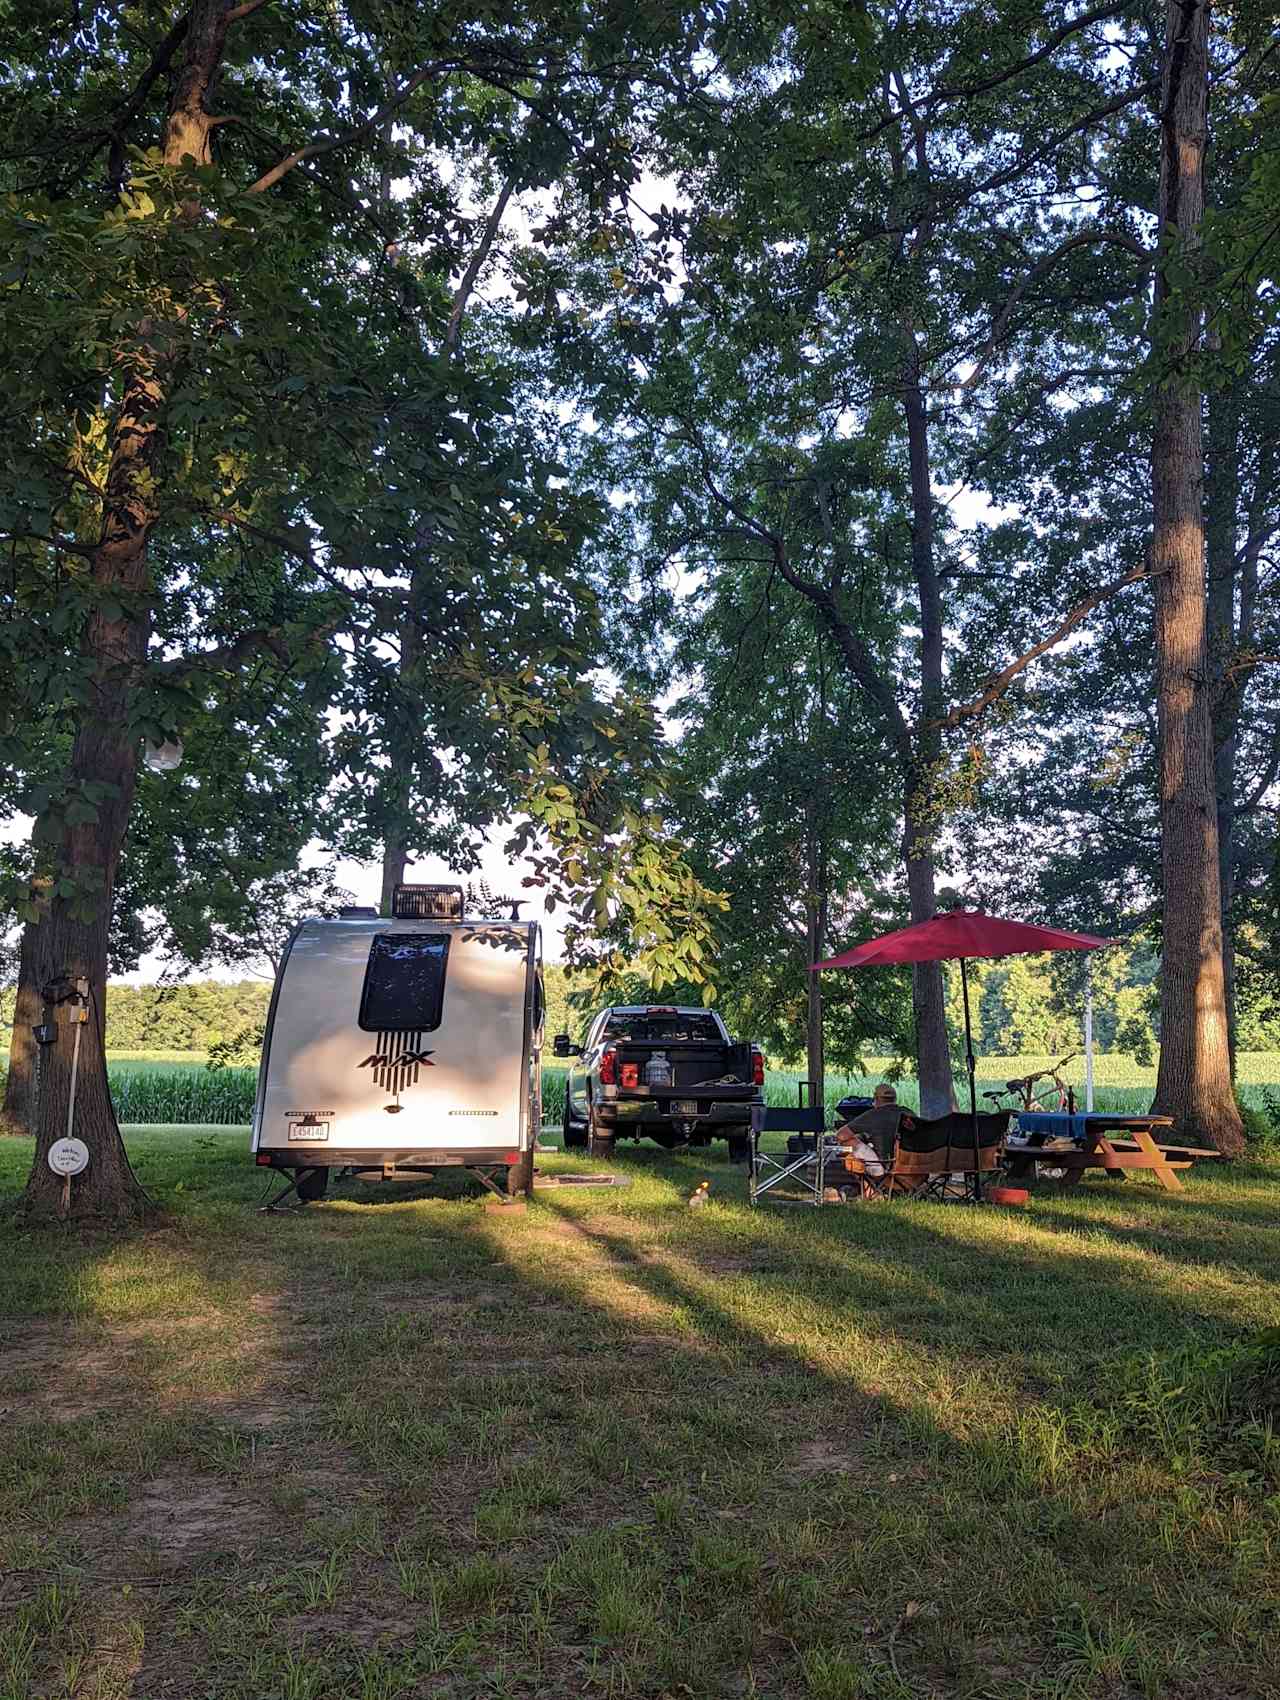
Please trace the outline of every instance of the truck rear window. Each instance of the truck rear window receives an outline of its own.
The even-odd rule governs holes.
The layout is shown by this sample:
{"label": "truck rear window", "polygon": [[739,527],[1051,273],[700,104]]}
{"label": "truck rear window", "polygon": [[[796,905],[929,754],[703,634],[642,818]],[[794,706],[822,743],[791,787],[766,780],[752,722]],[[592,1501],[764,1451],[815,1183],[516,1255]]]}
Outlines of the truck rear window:
{"label": "truck rear window", "polygon": [[693,1014],[633,1015],[618,1014],[611,1017],[606,1025],[604,1037],[634,1043],[700,1043],[723,1044],[722,1036],[713,1016]]}
{"label": "truck rear window", "polygon": [[374,936],[370,949],[358,1018],[360,1028],[367,1031],[430,1031],[440,1026],[450,937],[444,934],[393,933]]}

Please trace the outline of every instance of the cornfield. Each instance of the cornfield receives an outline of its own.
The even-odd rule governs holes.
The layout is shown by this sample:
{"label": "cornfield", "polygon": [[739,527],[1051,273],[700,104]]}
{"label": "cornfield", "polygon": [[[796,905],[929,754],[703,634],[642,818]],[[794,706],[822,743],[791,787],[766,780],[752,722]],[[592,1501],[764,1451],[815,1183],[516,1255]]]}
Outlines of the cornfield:
{"label": "cornfield", "polygon": [[176,1123],[234,1125],[247,1124],[252,1119],[258,1071],[251,1068],[229,1068],[211,1072],[203,1067],[116,1065],[109,1064],[108,1073],[117,1117],[122,1124]]}
{"label": "cornfield", "polygon": [[[107,1064],[113,1098],[120,1123],[246,1125],[251,1121],[258,1073],[250,1067],[210,1071],[196,1063],[114,1058]],[[1155,1069],[1142,1069],[1126,1058],[1100,1056],[1095,1066],[1095,1106],[1102,1110],[1141,1113],[1149,1108],[1155,1080]],[[1262,1111],[1265,1091],[1280,1096],[1280,1055],[1273,1053],[1242,1053],[1239,1058],[1239,1096],[1244,1103]],[[1048,1066],[1054,1059],[1025,1056],[981,1058],[978,1065],[978,1092],[997,1089],[1007,1079]],[[827,1074],[826,1099],[830,1107],[848,1093],[869,1095],[875,1083],[887,1076],[889,1059],[868,1059],[871,1072],[864,1075]],[[550,1064],[543,1068],[543,1120],[550,1127],[559,1127],[563,1116],[566,1069]],[[765,1100],[776,1106],[795,1105],[800,1072],[770,1069],[766,1078]],[[908,1107],[918,1107],[917,1082],[909,1078],[897,1082],[898,1100]],[[1063,1072],[1083,1105],[1082,1065],[1078,1062]],[[957,1096],[963,1103],[965,1082],[957,1076]],[[4,1071],[0,1067],[0,1095],[3,1091]]]}

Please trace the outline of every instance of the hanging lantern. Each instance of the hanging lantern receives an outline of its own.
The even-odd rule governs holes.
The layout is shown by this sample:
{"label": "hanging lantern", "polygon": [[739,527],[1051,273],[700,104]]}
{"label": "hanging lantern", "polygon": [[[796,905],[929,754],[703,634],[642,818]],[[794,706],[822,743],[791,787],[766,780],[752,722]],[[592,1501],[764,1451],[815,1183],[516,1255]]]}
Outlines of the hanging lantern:
{"label": "hanging lantern", "polygon": [[144,742],[144,764],[149,771],[160,773],[176,770],[182,761],[183,753],[183,745],[180,739],[174,738],[157,745],[148,740]]}

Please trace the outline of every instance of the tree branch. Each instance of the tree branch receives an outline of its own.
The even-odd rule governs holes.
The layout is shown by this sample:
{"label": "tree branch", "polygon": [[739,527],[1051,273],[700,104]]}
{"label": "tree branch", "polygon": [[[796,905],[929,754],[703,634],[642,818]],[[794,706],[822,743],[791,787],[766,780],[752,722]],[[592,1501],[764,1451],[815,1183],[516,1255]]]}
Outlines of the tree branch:
{"label": "tree branch", "polygon": [[123,187],[125,164],[125,139],[127,131],[142,108],[154,84],[168,70],[174,55],[187,33],[190,21],[190,12],[186,11],[178,18],[155,50],[147,68],[107,132],[110,139],[110,150],[108,158],[108,180],[112,193],[118,197]]}
{"label": "tree branch", "polygon": [[910,728],[888,681],[884,678],[868,645],[841,614],[835,598],[828,588],[802,576],[793,568],[783,539],[761,523],[718,487],[704,445],[686,424],[686,439],[700,459],[703,481],[714,500],[768,547],[778,574],[819,611],[855,680],[884,716],[899,759],[905,764],[914,763],[915,755]]}
{"label": "tree branch", "polygon": [[1081,119],[1053,135],[1040,147],[1017,159],[1009,166],[968,189],[963,195],[950,197],[945,204],[948,210],[955,210],[972,199],[1013,182],[1047,158],[1059,147],[1094,124],[1118,112],[1156,90],[1159,85],[1158,79],[1150,79],[1145,83],[1129,89],[1091,111]]}
{"label": "tree branch", "polygon": [[[950,100],[970,98],[974,95],[988,92],[1039,64],[1072,35],[1096,22],[1101,22],[1121,14],[1124,9],[1120,4],[1110,3],[1081,14],[1050,35],[1043,46],[1025,58],[1005,67],[986,78],[970,84],[942,85],[930,91],[919,104],[927,116],[931,116],[934,107]],[[857,135],[857,141],[873,140],[903,115],[894,110],[872,128]]]}
{"label": "tree branch", "polygon": [[1251,813],[1255,811],[1280,774],[1280,719],[1273,730],[1270,753],[1266,757],[1251,789],[1238,805],[1238,813]]}
{"label": "tree branch", "polygon": [[0,533],[0,542],[34,542],[59,551],[75,554],[91,559],[97,552],[97,545],[86,545],[77,541],[43,533],[27,532]]}
{"label": "tree branch", "polygon": [[1072,609],[1049,636],[1012,662],[999,673],[991,677],[977,696],[953,708],[945,715],[927,724],[929,729],[942,731],[953,729],[967,720],[980,716],[1032,662],[1055,647],[1097,607],[1128,585],[1154,578],[1145,561],[1142,565],[1092,593]]}
{"label": "tree branch", "polygon": [[1133,238],[1122,232],[1096,231],[1079,234],[1068,238],[1039,260],[1009,294],[994,321],[986,345],[969,376],[957,387],[965,391],[974,386],[990,364],[1016,305],[1033,285],[1049,273],[1069,251],[1097,243],[1108,243],[1122,247],[1139,257],[1148,266],[1154,264],[1154,256]]}
{"label": "tree branch", "polygon": [[[987,178],[947,194],[939,194],[928,217],[952,217],[981,196],[1017,180],[1052,155],[1055,150],[1082,132],[1158,89],[1159,79],[1153,79],[1126,91],[1103,104]],[[904,237],[926,216],[917,210],[911,215],[912,223],[870,223],[851,234],[838,239],[835,245],[838,263],[828,263],[821,280],[821,287],[828,287],[843,278],[855,276],[854,259],[865,245],[895,236]],[[896,111],[877,127],[876,133],[902,123],[906,113]]]}
{"label": "tree branch", "polygon": [[[312,170],[303,163],[296,168],[323,192],[336,199],[369,224],[384,245],[391,240],[391,230],[382,218],[343,185],[321,172]],[[241,117],[236,120],[244,131],[275,150],[280,146],[278,140],[258,128],[245,118]]]}
{"label": "tree branch", "polygon": [[303,161],[347,147],[376,129],[408,99],[423,84],[463,65],[465,60],[451,59],[433,62],[418,69],[395,95],[381,106],[367,119],[334,136],[315,141],[291,152],[249,186],[248,193],[261,193],[272,187]]}
{"label": "tree branch", "polygon": [[208,520],[228,525],[270,546],[284,551],[305,564],[332,589],[351,602],[361,602],[368,606],[405,601],[405,592],[392,586],[380,587],[375,590],[346,583],[337,575],[344,571],[354,572],[361,570],[356,562],[338,562],[334,571],[318,560],[313,549],[298,542],[295,537],[260,526],[227,509],[211,508],[192,503],[190,509]]}
{"label": "tree branch", "polygon": [[444,348],[451,353],[455,351],[458,344],[463,317],[478,275],[491,249],[508,202],[515,187],[516,178],[512,177],[505,181],[487,220],[480,240],[467,266],[455,295],[444,338]]}
{"label": "tree branch", "polygon": [[972,83],[938,87],[930,92],[925,102],[926,107],[948,100],[969,98],[987,92],[1021,74],[1044,60],[1060,45],[1074,34],[1094,24],[1121,15],[1127,8],[1114,2],[1101,5],[1072,19],[1048,37],[1043,46],[1023,59]]}
{"label": "tree branch", "polygon": [[202,671],[236,671],[252,656],[267,651],[286,666],[291,658],[283,633],[283,628],[265,628],[246,632],[231,642],[206,651],[191,652],[177,657],[151,664],[149,671],[160,674],[171,680],[182,680]]}
{"label": "tree branch", "polygon": [[1260,654],[1246,651],[1241,653],[1225,670],[1225,676],[1230,677],[1250,672],[1258,666],[1280,664],[1280,655]]}
{"label": "tree branch", "polygon": [[294,648],[300,638],[304,648],[326,641],[344,624],[337,615],[304,632],[293,632],[293,647],[285,627],[255,629],[244,633],[231,642],[206,651],[198,651],[151,664],[149,672],[162,674],[168,680],[183,680],[199,672],[236,672],[250,659],[266,651],[287,669],[298,659]]}

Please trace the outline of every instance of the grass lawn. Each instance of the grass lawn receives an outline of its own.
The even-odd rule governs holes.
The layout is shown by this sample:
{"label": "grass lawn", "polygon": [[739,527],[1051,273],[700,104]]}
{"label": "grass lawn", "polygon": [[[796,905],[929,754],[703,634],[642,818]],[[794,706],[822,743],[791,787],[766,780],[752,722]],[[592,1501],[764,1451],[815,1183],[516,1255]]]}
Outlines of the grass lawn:
{"label": "grass lawn", "polygon": [[[489,1213],[459,1180],[443,1198],[421,1188],[365,1187],[283,1218],[255,1214],[267,1178],[246,1163],[244,1130],[148,1127],[128,1134],[138,1172],[170,1212],[166,1225],[131,1241],[1,1233],[0,1695],[5,1700],[316,1700],[728,1697],[1241,1700],[1280,1695],[1280,1450],[1268,1427],[1224,1403],[1214,1351],[1280,1320],[1280,1170],[1196,1170],[1179,1196],[1138,1179],[1038,1197],[1028,1212],[906,1204],[750,1213],[740,1172],[641,1146],[618,1157],[629,1190],[539,1195],[525,1214]],[[0,1140],[0,1192],[15,1194],[30,1158],[28,1141]],[[690,1213],[684,1199],[703,1175],[712,1177],[712,1207]]]}

